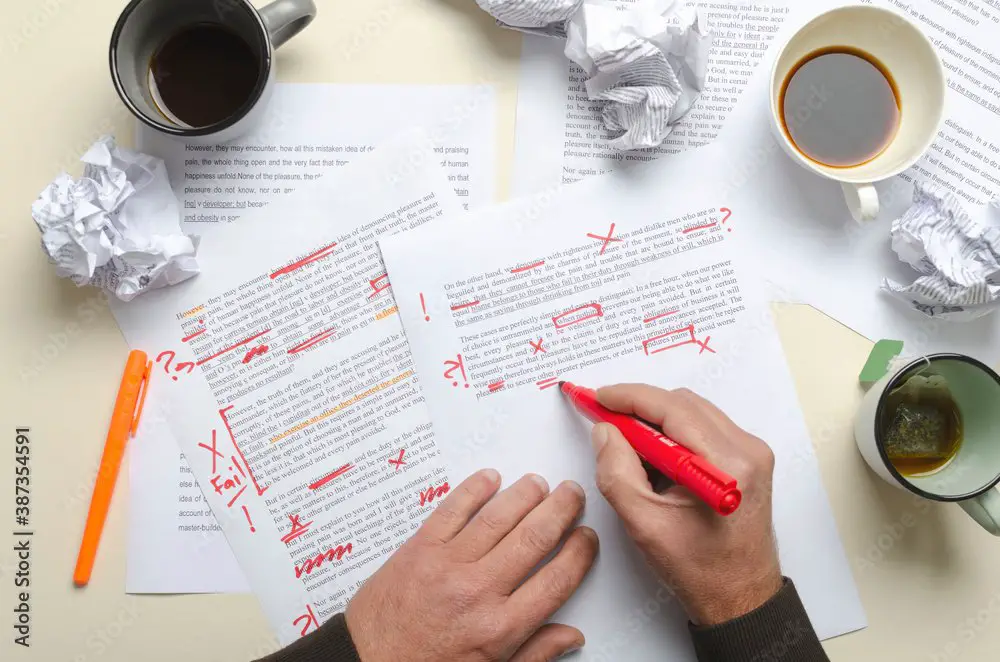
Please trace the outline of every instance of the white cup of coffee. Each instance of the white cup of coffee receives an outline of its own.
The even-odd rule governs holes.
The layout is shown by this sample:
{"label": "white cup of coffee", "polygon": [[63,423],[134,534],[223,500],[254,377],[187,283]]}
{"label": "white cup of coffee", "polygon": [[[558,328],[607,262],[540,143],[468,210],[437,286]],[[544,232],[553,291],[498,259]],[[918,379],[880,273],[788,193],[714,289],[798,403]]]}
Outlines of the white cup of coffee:
{"label": "white cup of coffee", "polygon": [[858,221],[875,219],[879,211],[879,202],[874,183],[897,175],[915,164],[934,142],[943,121],[947,86],[945,71],[934,46],[919,27],[895,12],[865,5],[841,7],[817,16],[794,34],[777,55],[770,76],[770,103],[772,126],[779,143],[792,159],[814,173],[841,183],[851,215]]}
{"label": "white cup of coffee", "polygon": [[314,0],[276,0],[258,10],[247,0],[130,0],[113,29],[110,46],[110,65],[113,82],[122,101],[139,120],[156,130],[192,143],[206,144],[228,141],[250,131],[262,118],[275,80],[273,62],[274,50],[307,26],[316,15]]}

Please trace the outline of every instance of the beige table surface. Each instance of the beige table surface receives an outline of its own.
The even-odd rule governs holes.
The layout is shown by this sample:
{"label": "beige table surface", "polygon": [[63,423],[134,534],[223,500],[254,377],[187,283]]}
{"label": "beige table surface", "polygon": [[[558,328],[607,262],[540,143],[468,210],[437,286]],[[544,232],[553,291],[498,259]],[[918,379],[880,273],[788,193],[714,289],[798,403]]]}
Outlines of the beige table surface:
{"label": "beige table surface", "polygon": [[[111,131],[127,144],[135,126],[112,90],[107,69],[107,37],[125,0],[3,0],[0,42],[0,130],[3,136],[3,171],[0,180],[0,307],[0,436],[0,661],[246,660],[276,647],[253,596],[126,596],[124,592],[127,492],[124,475],[119,483],[91,586],[82,591],[72,588],[71,575],[110,412],[127,348],[101,296],[55,277],[38,246],[38,234],[29,215],[30,202],[61,168],[79,174],[78,157],[97,136]],[[878,481],[865,468],[853,444],[850,424],[861,394],[855,380],[871,343],[808,307],[776,307],[782,338],[839,527],[870,622],[869,629],[826,642],[832,660],[986,661],[1000,656],[1000,546],[954,506],[922,503]],[[309,29],[279,52],[279,80],[301,82],[494,83],[498,90],[499,192],[505,198],[512,158],[519,35],[498,29],[470,0],[319,0],[321,14]],[[31,648],[13,645],[14,576],[14,435],[20,426],[30,427],[32,484]]]}

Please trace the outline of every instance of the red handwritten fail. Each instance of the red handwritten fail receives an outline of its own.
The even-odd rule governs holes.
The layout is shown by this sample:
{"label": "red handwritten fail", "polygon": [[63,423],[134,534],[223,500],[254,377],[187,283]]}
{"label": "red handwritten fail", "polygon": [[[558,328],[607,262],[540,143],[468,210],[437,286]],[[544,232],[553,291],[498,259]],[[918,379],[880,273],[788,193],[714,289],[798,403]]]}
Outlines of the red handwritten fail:
{"label": "red handwritten fail", "polygon": [[198,446],[210,452],[212,457],[212,472],[214,475],[217,471],[217,466],[216,462],[217,458],[225,459],[223,454],[217,450],[217,437],[216,430],[212,429],[212,437],[211,446],[199,442]]}
{"label": "red handwritten fail", "polygon": [[231,507],[248,486],[243,484],[247,477],[247,474],[235,456],[231,456],[232,463],[228,468],[228,474],[226,478],[221,474],[216,474],[210,478],[210,483],[217,494],[221,495],[238,487],[239,489],[227,504],[227,507]]}
{"label": "red handwritten fail", "polygon": [[603,317],[604,312],[602,306],[598,303],[591,303],[562,313],[551,318],[556,329],[562,329],[593,319]]}
{"label": "red handwritten fail", "polygon": [[532,355],[539,353],[547,353],[547,349],[544,349],[543,344],[544,338],[539,338],[537,342],[529,340],[529,343],[532,348]]}
{"label": "red handwritten fail", "polygon": [[539,390],[545,390],[552,387],[559,385],[559,377],[553,377],[538,381],[536,384],[539,388]]}
{"label": "red handwritten fail", "polygon": [[300,631],[300,636],[304,636],[309,633],[310,629],[319,628],[318,620],[311,606],[311,605],[306,604],[307,613],[300,616],[293,620],[293,626],[299,626],[300,622],[305,622]]}
{"label": "red handwritten fail", "polygon": [[338,545],[318,554],[314,557],[308,559],[300,565],[295,567],[295,576],[297,579],[309,574],[324,563],[339,561],[345,556],[349,554],[354,550],[351,542],[344,545]]}
{"label": "red handwritten fail", "polygon": [[333,254],[333,249],[337,244],[333,243],[309,255],[304,258],[289,265],[270,274],[270,279],[274,280],[280,276],[291,273],[300,268],[329,256]]}
{"label": "red handwritten fail", "polygon": [[306,533],[313,522],[309,521],[304,524],[300,523],[300,514],[288,515],[291,525],[291,530],[283,536],[282,535],[281,542],[287,544]]}
{"label": "red handwritten fail", "polygon": [[509,273],[516,274],[526,272],[544,265],[546,261],[542,260],[531,264],[511,269]]}
{"label": "red handwritten fail", "polygon": [[247,506],[243,505],[242,510],[248,522],[249,528],[251,533],[255,533],[256,529],[254,526],[248,510]]}
{"label": "red handwritten fail", "polygon": [[395,471],[398,471],[402,465],[407,463],[403,459],[405,453],[405,449],[400,449],[399,453],[397,458],[393,459],[392,458],[388,459],[388,463],[395,466]]}
{"label": "red handwritten fail", "polygon": [[425,321],[429,322],[431,318],[430,317],[427,311],[426,305],[425,298],[423,293],[419,293],[419,297],[422,311],[424,314]]}
{"label": "red handwritten fail", "polygon": [[452,306],[449,308],[454,312],[455,312],[472,307],[478,305],[482,302],[478,299],[472,301]]}
{"label": "red handwritten fail", "polygon": [[352,463],[347,463],[327,475],[308,485],[308,489],[312,490],[316,490],[328,484],[340,476],[351,470],[354,466]]}
{"label": "red handwritten fail", "polygon": [[431,502],[435,499],[443,496],[449,492],[450,488],[449,484],[446,482],[438,487],[431,486],[426,490],[419,493],[420,505],[422,506]]}
{"label": "red handwritten fail", "polygon": [[686,327],[670,331],[652,337],[642,342],[643,348],[647,356],[685,345],[697,343],[694,334],[694,325],[689,325]]}
{"label": "red handwritten fail", "polygon": [[505,380],[502,379],[488,385],[488,391],[492,393],[496,392],[504,388]]}
{"label": "red handwritten fail", "polygon": [[320,343],[333,336],[335,332],[335,328],[330,328],[296,345],[288,350],[287,353],[293,355],[306,350]]}
{"label": "red handwritten fail", "polygon": [[270,487],[261,488],[254,474],[250,465],[247,461],[242,451],[237,444],[232,430],[226,415],[229,410],[233,409],[233,404],[219,410],[219,412],[231,440],[232,444],[247,470],[251,481],[259,497]]}
{"label": "red handwritten fail", "polygon": [[[724,226],[731,216],[733,212],[729,208],[723,207],[718,210],[725,215],[721,221],[721,224]],[[732,228],[731,227],[727,228],[727,232],[732,232]]]}
{"label": "red handwritten fail", "polygon": [[257,347],[253,348],[245,354],[242,360],[242,364],[248,364],[254,357],[264,355],[269,349],[268,345],[264,344]]}
{"label": "red handwritten fail", "polygon": [[660,319],[674,315],[678,313],[678,310],[672,310],[655,315],[644,319],[642,323],[648,324]]}
{"label": "red handwritten fail", "polygon": [[704,341],[695,340],[695,344],[696,344],[700,347],[699,351],[699,355],[705,352],[706,350],[713,354],[716,354],[716,351],[707,345],[711,339],[711,336],[707,336]]}
{"label": "red handwritten fail", "polygon": [[383,274],[375,278],[368,281],[373,291],[369,294],[368,299],[372,299],[379,294],[387,290],[391,287],[387,274]]}
{"label": "red handwritten fail", "polygon": [[270,332],[270,327],[252,336],[219,351],[205,358],[198,361],[196,365],[200,366],[233,350],[248,344]]}

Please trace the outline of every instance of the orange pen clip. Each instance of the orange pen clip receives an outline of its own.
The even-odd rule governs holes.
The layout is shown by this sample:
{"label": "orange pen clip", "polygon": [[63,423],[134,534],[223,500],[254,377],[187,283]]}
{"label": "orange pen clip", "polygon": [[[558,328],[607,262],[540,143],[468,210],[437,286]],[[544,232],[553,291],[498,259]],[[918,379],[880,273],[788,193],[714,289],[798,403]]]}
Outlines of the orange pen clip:
{"label": "orange pen clip", "polygon": [[84,586],[89,582],[100,539],[110,506],[110,501],[121,465],[128,438],[134,435],[139,422],[151,375],[152,363],[144,352],[134,349],[129,355],[118,393],[95,485],[73,579],[76,586]]}

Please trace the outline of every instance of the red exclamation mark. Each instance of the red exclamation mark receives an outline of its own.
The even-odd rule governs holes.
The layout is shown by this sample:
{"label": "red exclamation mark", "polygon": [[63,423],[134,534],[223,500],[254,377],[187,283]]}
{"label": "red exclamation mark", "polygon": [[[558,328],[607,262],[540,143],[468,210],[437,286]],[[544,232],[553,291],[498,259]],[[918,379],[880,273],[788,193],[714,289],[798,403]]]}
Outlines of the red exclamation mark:
{"label": "red exclamation mark", "polygon": [[426,305],[425,300],[423,293],[420,293],[419,296],[421,304],[422,310],[425,316],[425,321],[430,321],[430,317],[427,313]]}
{"label": "red exclamation mark", "polygon": [[251,533],[255,533],[256,531],[246,506],[244,505],[242,509],[249,524]]}

